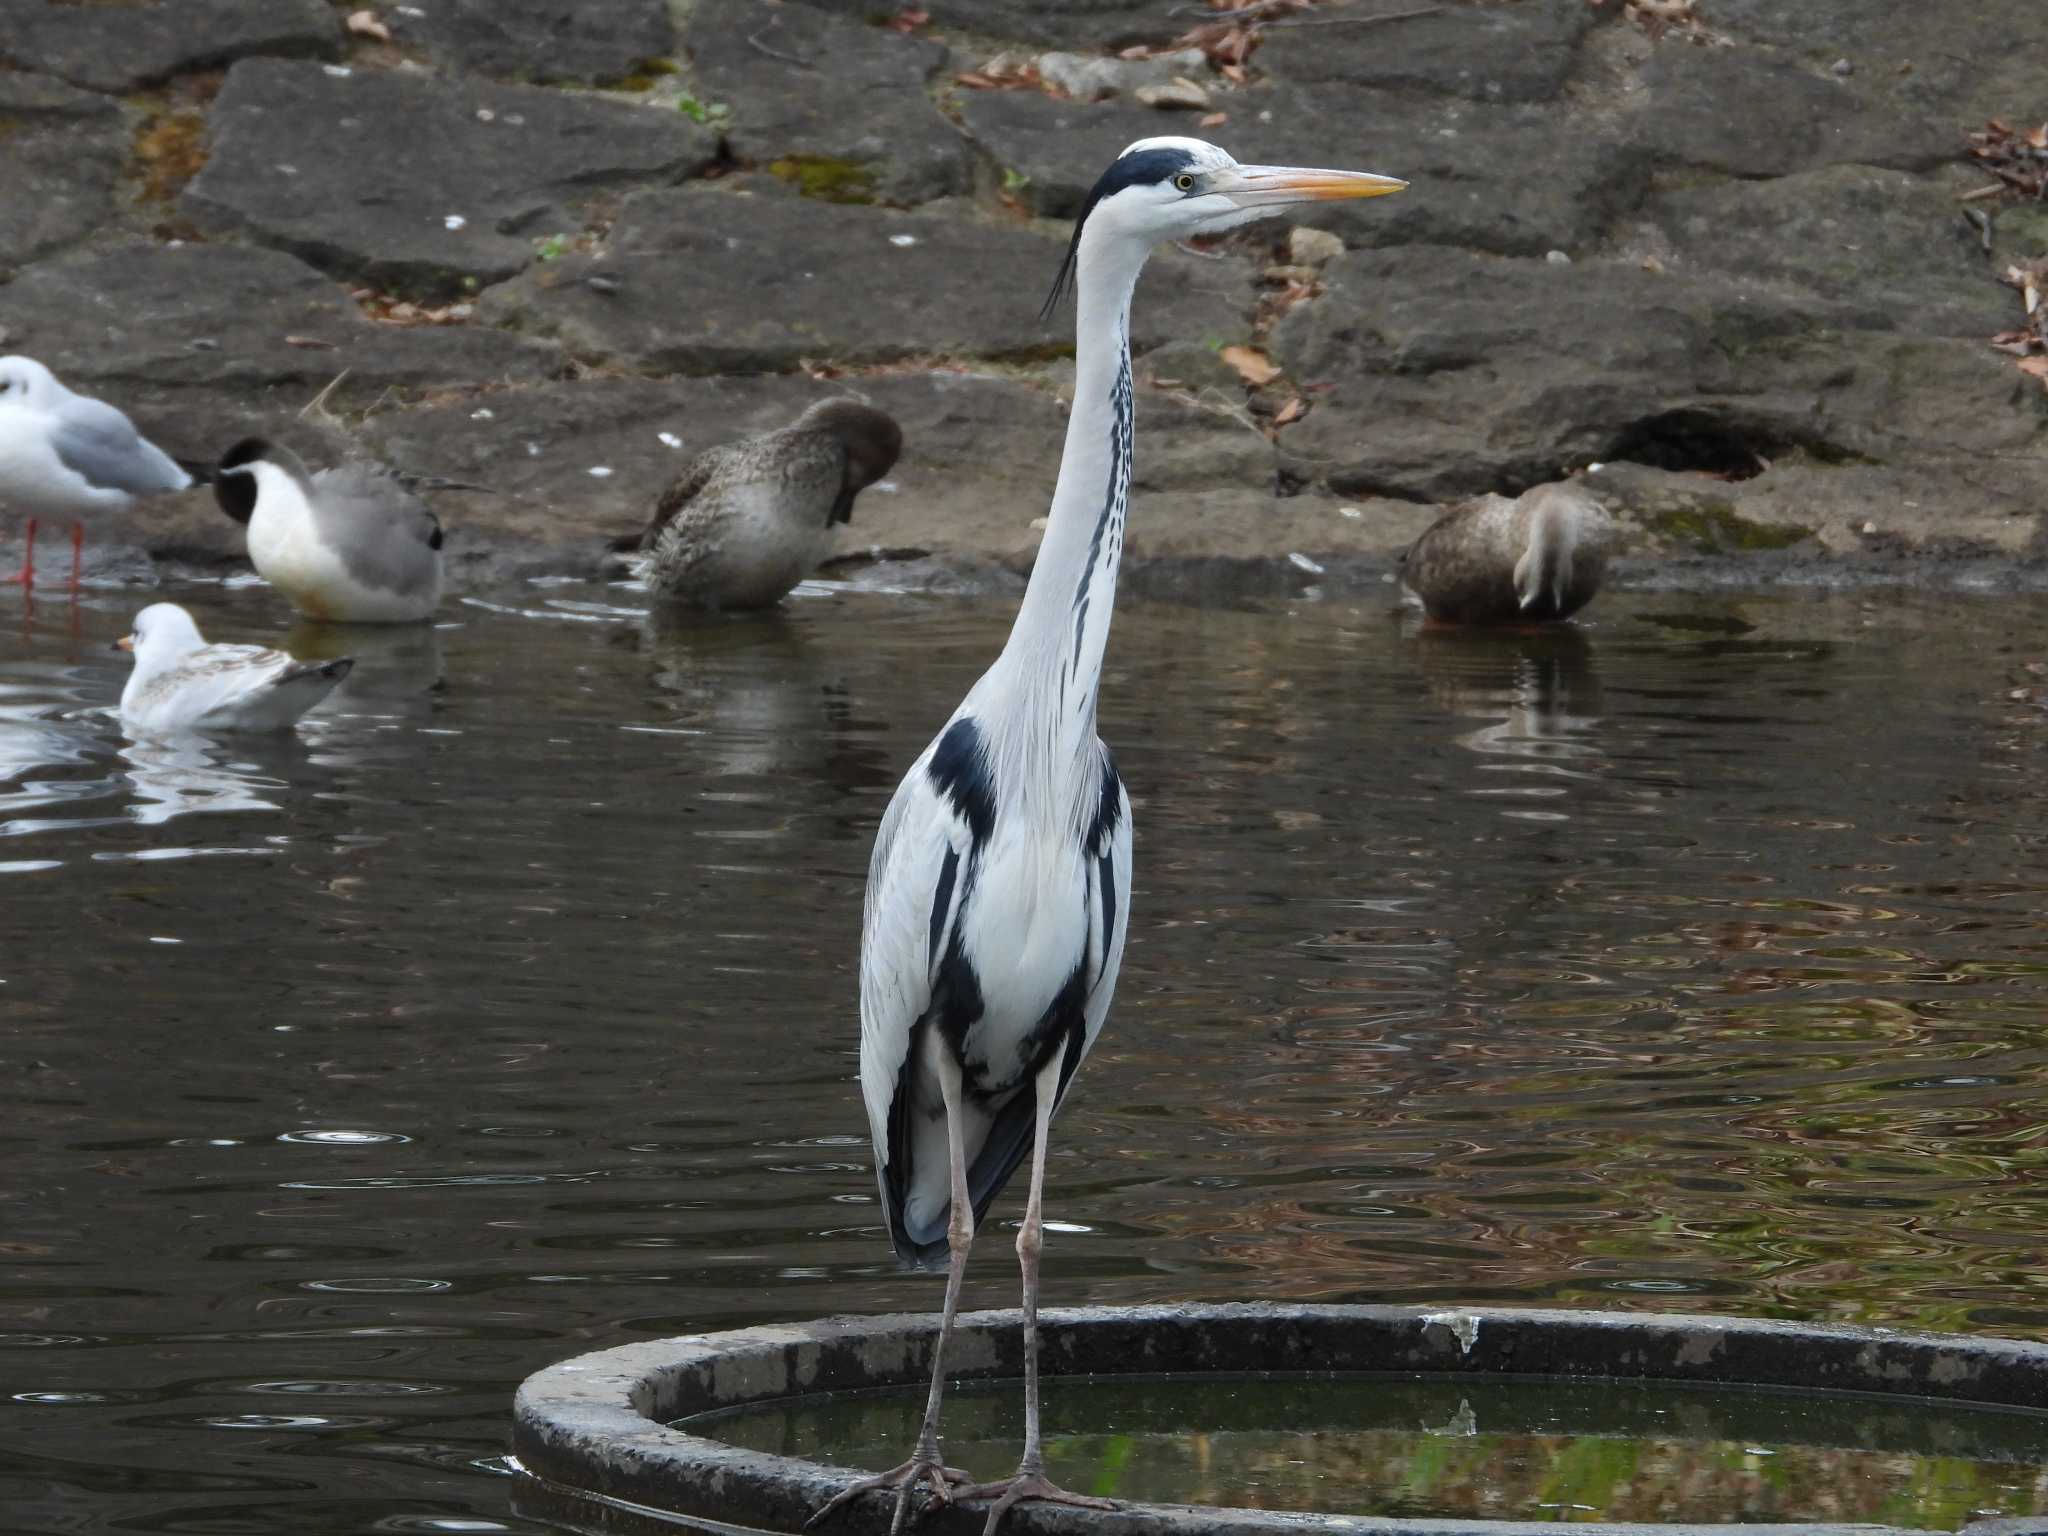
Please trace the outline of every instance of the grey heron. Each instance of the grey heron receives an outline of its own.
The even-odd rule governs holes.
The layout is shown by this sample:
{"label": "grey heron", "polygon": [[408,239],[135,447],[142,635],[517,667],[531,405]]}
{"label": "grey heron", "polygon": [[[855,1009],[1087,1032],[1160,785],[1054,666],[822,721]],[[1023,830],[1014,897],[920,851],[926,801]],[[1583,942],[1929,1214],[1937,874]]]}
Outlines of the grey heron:
{"label": "grey heron", "polygon": [[1491,493],[1449,511],[1419,535],[1403,558],[1403,579],[1434,621],[1453,624],[1528,624],[1565,619],[1588,603],[1598,590],[1617,531],[1598,502],[1578,484],[1560,482],[1535,487],[1515,501]]}
{"label": "grey heron", "polygon": [[84,529],[76,519],[84,513],[125,508],[135,496],[182,491],[195,483],[184,467],[142,436],[124,413],[108,403],[73,392],[38,360],[18,355],[0,358],[0,497],[22,503],[28,509],[23,566],[15,581],[32,587],[37,511],[73,518],[73,587],[77,585]]}
{"label": "grey heron", "polygon": [[249,556],[258,573],[308,618],[347,623],[413,623],[431,619],[441,597],[443,531],[437,517],[414,492],[407,478],[376,464],[356,460],[312,473],[293,450],[258,437],[238,441],[219,461],[214,478],[215,501],[230,518],[246,526]]}
{"label": "grey heron", "polygon": [[[1131,805],[1110,753],[1096,734],[1096,702],[1123,541],[1134,437],[1129,318],[1134,283],[1156,243],[1231,229],[1293,203],[1392,194],[1406,183],[1365,173],[1244,165],[1202,140],[1160,136],[1128,146],[1089,192],[1046,307],[1048,316],[1069,285],[1077,294],[1075,386],[1059,473],[1037,559],[1006,645],[898,786],[878,830],[866,888],[860,986],[860,1079],[871,1128],[881,1203],[898,1256],[917,1262],[948,1255],[948,1277],[927,1407],[912,1456],[897,1468],[848,1488],[816,1512],[812,1524],[867,1489],[896,1490],[892,1530],[901,1529],[913,1490],[927,1480],[935,1499],[990,1498],[989,1532],[1019,1499],[1105,1505],[1058,1488],[1044,1474],[1039,1416],[1037,1294],[1043,1182],[1050,1121],[1104,1023],[1120,967],[1131,886]],[[1026,1441],[1016,1476],[984,1486],[943,1463],[937,1438],[946,1351],[974,1229],[1027,1152],[1031,1159],[1028,1202],[1016,1245],[1022,1274]]]}
{"label": "grey heron", "polygon": [[902,431],[888,414],[848,398],[815,403],[787,428],[704,450],[686,465],[659,498],[632,563],[657,596],[704,608],[745,609],[771,606],[814,569],[829,550],[838,525],[850,522],[856,496],[887,474],[901,452]]}

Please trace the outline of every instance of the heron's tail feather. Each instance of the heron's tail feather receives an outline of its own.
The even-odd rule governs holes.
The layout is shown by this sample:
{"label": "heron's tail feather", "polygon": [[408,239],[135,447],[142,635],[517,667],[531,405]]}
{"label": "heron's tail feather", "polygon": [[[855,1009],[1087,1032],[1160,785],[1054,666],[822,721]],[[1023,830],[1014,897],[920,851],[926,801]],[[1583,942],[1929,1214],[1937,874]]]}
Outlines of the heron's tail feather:
{"label": "heron's tail feather", "polygon": [[[1035,1095],[1028,1083],[995,1112],[978,1150],[974,1151],[966,1174],[975,1230],[979,1231],[993,1201],[1030,1151],[1035,1121]],[[908,1188],[889,1179],[885,1172],[881,1192],[889,1217],[890,1235],[898,1257],[907,1264],[924,1269],[944,1263],[949,1251],[950,1204],[943,1200],[913,1212]],[[900,1140],[892,1150],[891,1165],[905,1168],[910,1148]]]}

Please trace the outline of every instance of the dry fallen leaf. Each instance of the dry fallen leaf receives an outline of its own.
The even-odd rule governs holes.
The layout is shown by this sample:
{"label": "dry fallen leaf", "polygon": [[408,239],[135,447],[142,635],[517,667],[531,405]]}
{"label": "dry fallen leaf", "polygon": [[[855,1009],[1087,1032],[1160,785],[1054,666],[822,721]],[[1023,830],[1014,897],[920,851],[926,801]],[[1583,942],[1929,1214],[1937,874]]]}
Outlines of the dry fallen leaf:
{"label": "dry fallen leaf", "polygon": [[1199,119],[1198,126],[1206,129],[1225,125],[1229,120],[1229,115],[1225,112],[1218,111],[1209,113]]}
{"label": "dry fallen leaf", "polygon": [[1223,361],[1234,369],[1247,384],[1257,387],[1267,384],[1280,375],[1281,369],[1260,351],[1240,344],[1223,347],[1219,355]]}
{"label": "dry fallen leaf", "polygon": [[2044,385],[2048,385],[2048,356],[2030,356],[2018,360],[2014,365],[2021,371],[2044,381]]}
{"label": "dry fallen leaf", "polygon": [[391,41],[391,32],[372,9],[360,9],[349,14],[346,19],[346,28],[349,33],[387,43]]}
{"label": "dry fallen leaf", "polygon": [[1289,399],[1273,419],[1273,424],[1276,428],[1286,426],[1304,415],[1307,410],[1307,402],[1298,395]]}
{"label": "dry fallen leaf", "polygon": [[296,348],[315,350],[335,350],[335,344],[318,338],[300,335],[287,335],[284,339],[285,345]]}
{"label": "dry fallen leaf", "polygon": [[929,12],[922,9],[909,8],[899,12],[884,23],[887,28],[906,35],[931,21]]}

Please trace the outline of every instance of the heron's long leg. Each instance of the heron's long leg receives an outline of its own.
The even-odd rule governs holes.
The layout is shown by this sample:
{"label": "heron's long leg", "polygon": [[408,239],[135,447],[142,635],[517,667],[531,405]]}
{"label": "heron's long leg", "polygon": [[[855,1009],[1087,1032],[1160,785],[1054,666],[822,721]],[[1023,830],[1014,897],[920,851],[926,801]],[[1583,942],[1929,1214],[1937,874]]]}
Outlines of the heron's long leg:
{"label": "heron's long leg", "polygon": [[892,1536],[904,1527],[910,1495],[921,1480],[928,1478],[938,1502],[951,1502],[953,1485],[971,1485],[973,1475],[944,1465],[936,1435],[945,1384],[944,1356],[954,1323],[965,1267],[974,1234],[972,1203],[968,1192],[964,1132],[960,1111],[962,1081],[959,1067],[948,1049],[933,1052],[946,1115],[949,1168],[948,1276],[940,1332],[934,1347],[933,1370],[926,1411],[912,1458],[887,1472],[851,1485],[818,1510],[806,1523],[807,1530],[859,1494],[876,1489],[894,1488],[897,1495],[891,1526]]}
{"label": "heron's long leg", "polygon": [[1023,1454],[1016,1474],[1006,1481],[963,1489],[959,1498],[995,1498],[984,1529],[984,1536],[992,1536],[1010,1508],[1019,1501],[1029,1499],[1103,1509],[1117,1508],[1113,1500],[1069,1493],[1044,1476],[1041,1433],[1037,1322],[1038,1267],[1042,1246],[1042,1190],[1050,1121],[1058,1089],[1060,1061],[1057,1053],[1035,1080],[1036,1118],[1027,1212],[1017,1240],[1022,1283],[1026,1432]]}

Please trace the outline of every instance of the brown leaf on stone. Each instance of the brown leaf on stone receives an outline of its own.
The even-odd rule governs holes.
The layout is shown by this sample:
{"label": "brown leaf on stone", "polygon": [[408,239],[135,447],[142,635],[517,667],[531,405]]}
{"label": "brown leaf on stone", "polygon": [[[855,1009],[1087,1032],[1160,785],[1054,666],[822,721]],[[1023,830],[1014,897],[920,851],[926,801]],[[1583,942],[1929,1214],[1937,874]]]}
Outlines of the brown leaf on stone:
{"label": "brown leaf on stone", "polygon": [[2048,356],[2029,356],[2018,360],[2014,365],[2021,371],[2043,382],[2044,388],[2048,388]]}
{"label": "brown leaf on stone", "polygon": [[390,31],[373,10],[367,8],[354,11],[347,16],[345,24],[348,32],[354,35],[367,37],[386,44],[392,40]]}
{"label": "brown leaf on stone", "polygon": [[1276,428],[1287,426],[1307,413],[1308,404],[1301,396],[1294,396],[1287,401],[1273,419],[1273,424]]}
{"label": "brown leaf on stone", "polygon": [[1034,59],[1020,53],[1005,51],[988,60],[978,69],[956,75],[957,83],[976,89],[991,90],[1014,89],[1042,89],[1043,83]]}
{"label": "brown leaf on stone", "polygon": [[884,26],[891,30],[906,35],[929,23],[931,14],[926,10],[915,8],[905,8],[885,21]]}
{"label": "brown leaf on stone", "polygon": [[2003,119],[1989,119],[1984,129],[1966,134],[1968,157],[1981,163],[2001,183],[2000,190],[2010,198],[2038,201],[2048,198],[2048,123],[2017,133]]}
{"label": "brown leaf on stone", "polygon": [[1212,128],[1226,124],[1229,120],[1229,113],[1218,111],[1209,113],[1198,119],[1198,126],[1205,128]]}
{"label": "brown leaf on stone", "polygon": [[318,338],[300,335],[287,335],[284,339],[285,345],[296,348],[312,350],[335,350],[336,344]]}
{"label": "brown leaf on stone", "polygon": [[1219,355],[1223,361],[1234,369],[1246,383],[1254,387],[1261,387],[1280,375],[1281,369],[1259,350],[1240,345],[1222,347]]}

